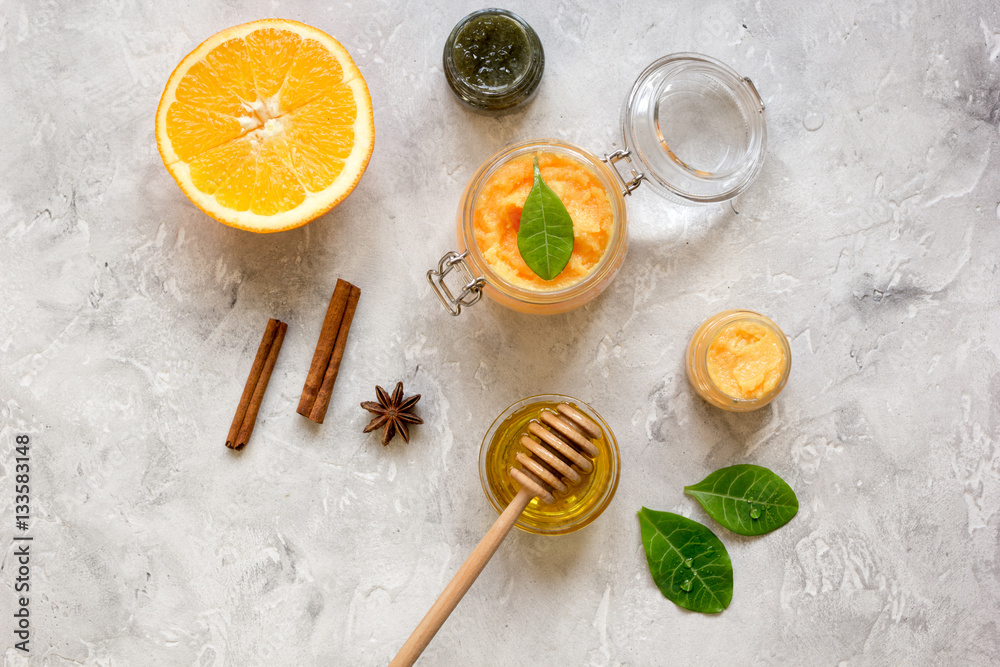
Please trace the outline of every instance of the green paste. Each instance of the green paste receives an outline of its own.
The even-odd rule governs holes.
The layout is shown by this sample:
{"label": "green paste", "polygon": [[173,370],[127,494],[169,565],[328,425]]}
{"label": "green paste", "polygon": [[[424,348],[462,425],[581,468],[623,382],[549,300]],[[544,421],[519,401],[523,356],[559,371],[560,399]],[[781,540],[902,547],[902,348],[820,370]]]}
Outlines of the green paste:
{"label": "green paste", "polygon": [[512,85],[521,77],[528,65],[531,56],[528,38],[521,26],[507,17],[498,15],[488,15],[475,18],[463,27],[454,44],[454,62],[460,76],[475,87],[492,91],[502,90]]}

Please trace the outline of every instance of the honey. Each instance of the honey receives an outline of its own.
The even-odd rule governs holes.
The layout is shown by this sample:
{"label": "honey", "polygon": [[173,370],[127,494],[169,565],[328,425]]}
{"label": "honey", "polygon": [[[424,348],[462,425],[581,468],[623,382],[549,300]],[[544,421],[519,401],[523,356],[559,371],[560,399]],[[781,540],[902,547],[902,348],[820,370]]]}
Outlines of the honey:
{"label": "honey", "polygon": [[561,534],[575,531],[595,520],[609,503],[617,488],[620,460],[617,444],[609,427],[592,408],[573,398],[554,395],[530,397],[514,404],[498,417],[484,439],[480,457],[480,475],[485,493],[496,509],[501,512],[518,492],[519,487],[509,474],[510,467],[521,467],[515,458],[518,452],[528,453],[520,441],[532,421],[537,421],[542,410],[556,411],[557,404],[566,403],[580,411],[601,427],[602,437],[591,440],[599,452],[592,462],[595,469],[576,486],[571,486],[564,492],[556,495],[556,503],[549,505],[536,498],[530,502],[517,522],[517,526],[525,531],[543,534]]}

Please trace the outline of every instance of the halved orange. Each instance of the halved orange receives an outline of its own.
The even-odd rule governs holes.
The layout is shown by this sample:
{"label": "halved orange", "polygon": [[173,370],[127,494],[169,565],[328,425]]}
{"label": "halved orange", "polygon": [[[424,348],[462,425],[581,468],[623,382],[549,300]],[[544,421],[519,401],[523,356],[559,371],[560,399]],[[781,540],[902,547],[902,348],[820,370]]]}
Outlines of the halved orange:
{"label": "halved orange", "polygon": [[230,226],[256,232],[275,232],[302,226],[336,206],[355,188],[370,159],[374,142],[374,122],[371,98],[362,75],[343,46],[323,31],[292,20],[266,19],[229,28],[209,38],[183,59],[169,78],[156,111],[157,146],[166,167],[187,197],[208,215]]}

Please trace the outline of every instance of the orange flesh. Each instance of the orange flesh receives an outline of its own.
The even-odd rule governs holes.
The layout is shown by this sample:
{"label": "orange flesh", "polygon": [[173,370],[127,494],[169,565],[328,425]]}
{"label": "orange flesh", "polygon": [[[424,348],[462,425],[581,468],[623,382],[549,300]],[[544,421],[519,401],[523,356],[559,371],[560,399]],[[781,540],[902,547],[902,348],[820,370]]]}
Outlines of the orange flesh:
{"label": "orange flesh", "polygon": [[267,19],[225,30],[210,38],[185,58],[170,77],[157,113],[157,140],[164,162],[186,195],[203,210],[227,224],[255,231],[276,231],[302,225],[339,203],[356,185],[367,164],[374,139],[370,97],[360,73],[344,48],[323,32],[293,21]]}
{"label": "orange flesh", "polygon": [[550,281],[543,280],[530,269],[521,257],[517,244],[521,212],[533,183],[533,155],[527,155],[504,164],[490,177],[477,196],[474,209],[473,224],[476,243],[488,265],[502,279],[520,288],[535,291],[554,291],[569,287],[579,282],[592,272],[606,252],[614,225],[612,206],[607,194],[597,175],[576,160],[555,153],[539,153],[538,157],[542,179],[559,196],[572,218],[574,231],[574,247],[568,264],[558,276]]}
{"label": "orange flesh", "polygon": [[762,397],[774,389],[780,381],[787,365],[787,359],[777,333],[769,328],[750,321],[737,321],[726,326],[710,344],[707,355],[707,367],[710,378],[722,392],[737,399],[754,399]]}
{"label": "orange flesh", "polygon": [[[168,111],[167,128],[177,155],[191,165],[192,182],[202,192],[213,195],[223,206],[238,211],[250,210],[264,216],[298,207],[310,192],[322,191],[337,178],[353,145],[353,125],[356,112],[350,89],[338,89],[343,80],[343,69],[327,49],[317,42],[287,31],[259,30],[246,38],[227,41],[211,52],[204,62],[195,64],[177,89],[177,100]],[[300,141],[298,134],[309,134],[308,138]],[[279,124],[266,122],[272,118],[279,119]]]}

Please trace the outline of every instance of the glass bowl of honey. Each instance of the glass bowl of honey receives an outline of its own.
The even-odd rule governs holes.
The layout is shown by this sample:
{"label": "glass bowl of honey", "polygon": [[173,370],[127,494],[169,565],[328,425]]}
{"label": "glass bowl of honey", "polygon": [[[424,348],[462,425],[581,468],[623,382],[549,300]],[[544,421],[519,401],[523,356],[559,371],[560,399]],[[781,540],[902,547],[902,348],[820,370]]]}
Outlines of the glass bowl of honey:
{"label": "glass bowl of honey", "polygon": [[555,503],[547,504],[536,498],[532,500],[516,522],[516,526],[526,532],[545,535],[557,535],[575,532],[597,519],[614,497],[618,485],[621,461],[617,441],[611,428],[593,408],[576,398],[553,394],[532,396],[516,402],[504,410],[495,420],[484,437],[480,451],[480,477],[485,495],[498,513],[503,511],[518,492],[519,487],[509,474],[510,467],[518,467],[516,455],[527,451],[520,441],[532,422],[537,422],[543,410],[555,411],[559,404],[567,404],[593,421],[601,430],[601,436],[590,440],[599,452],[592,460],[593,469],[580,483],[555,496]]}

